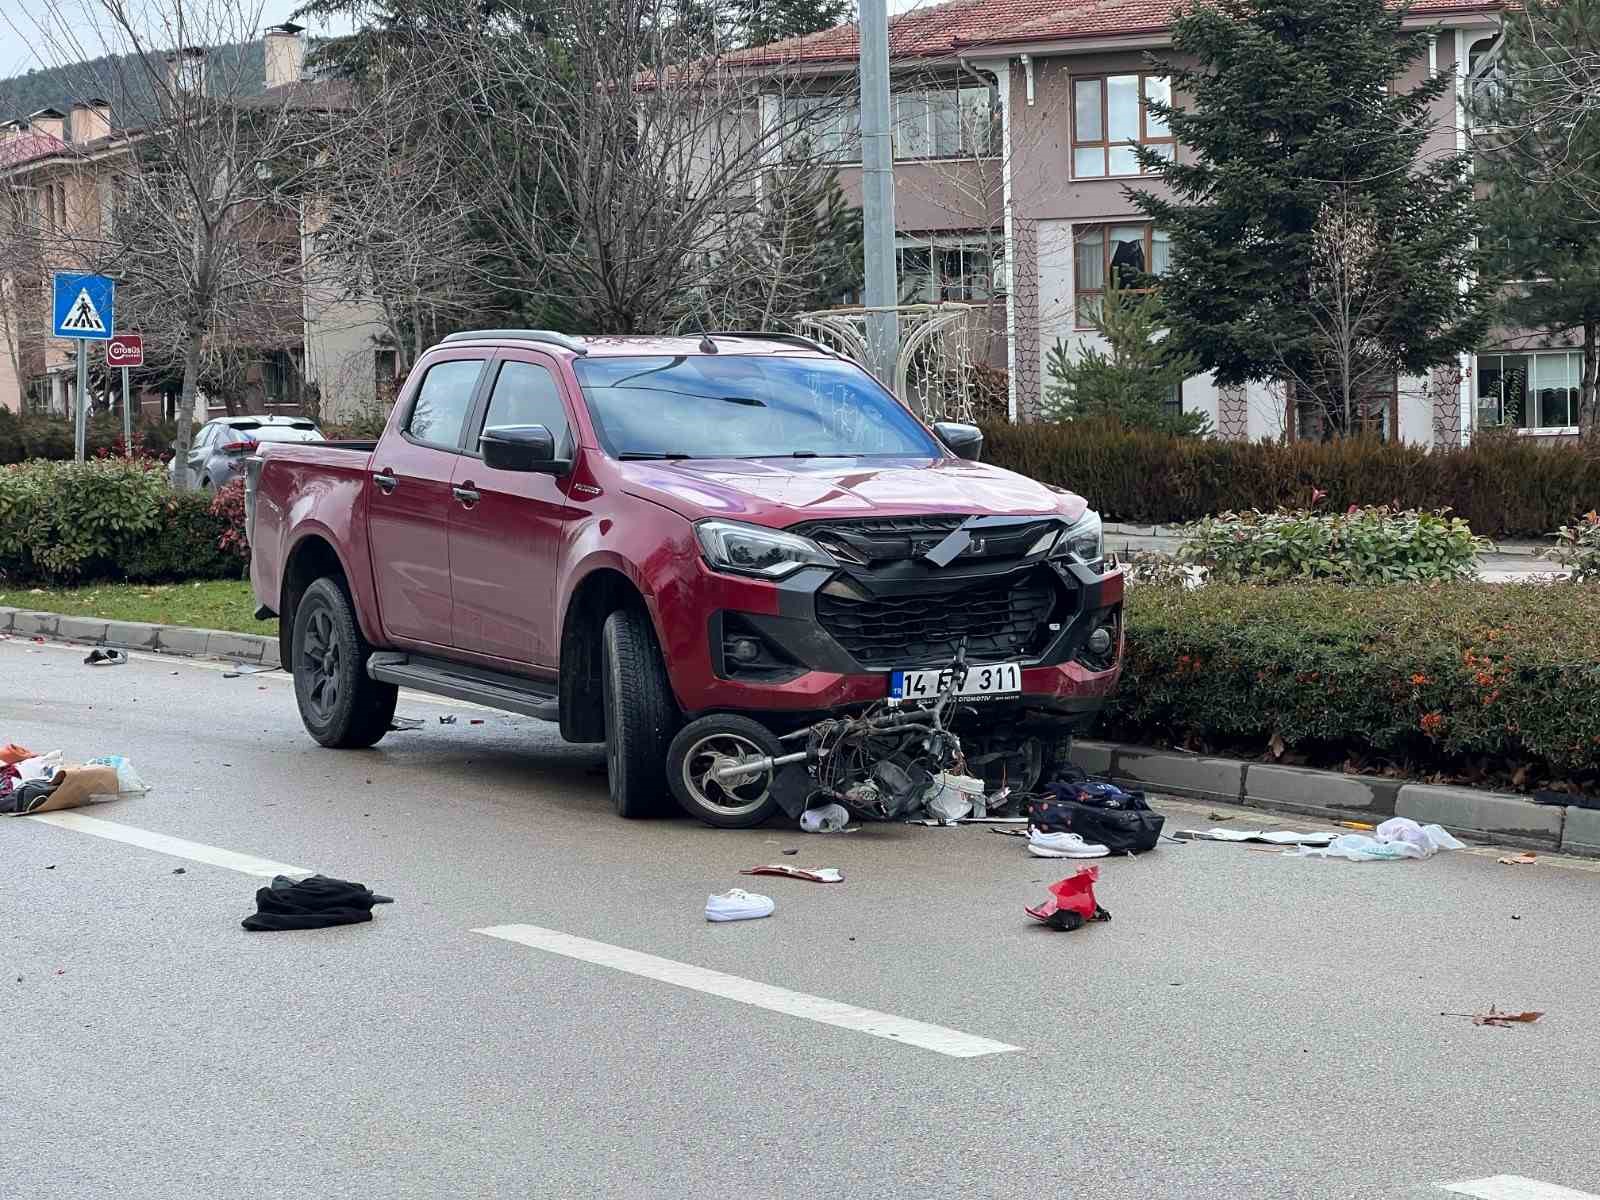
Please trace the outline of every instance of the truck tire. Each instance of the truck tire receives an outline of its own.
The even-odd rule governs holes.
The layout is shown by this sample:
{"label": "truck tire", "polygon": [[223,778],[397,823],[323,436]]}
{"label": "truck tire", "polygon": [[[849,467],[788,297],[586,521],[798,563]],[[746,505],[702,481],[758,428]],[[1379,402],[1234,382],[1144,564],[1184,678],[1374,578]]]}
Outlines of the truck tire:
{"label": "truck tire", "polygon": [[391,727],[399,688],[372,680],[365,671],[371,649],[359,631],[347,593],[337,580],[326,577],[317,580],[306,589],[296,609],[292,641],[292,664],[297,702],[304,726],[316,742],[330,748],[365,748],[376,744]]}
{"label": "truck tire", "polygon": [[761,723],[741,715],[722,713],[701,717],[683,728],[673,740],[668,754],[667,775],[674,796],[686,813],[716,828],[752,828],[761,825],[780,809],[773,789],[775,774],[772,768],[759,769],[725,784],[712,778],[709,772],[733,759],[780,756],[786,751],[775,735]]}
{"label": "truck tire", "polygon": [[1041,737],[1041,769],[1036,788],[1042,789],[1056,778],[1057,773],[1064,767],[1071,765],[1071,754],[1074,742],[1073,734],[1069,732],[1052,737]]}
{"label": "truck tire", "polygon": [[615,812],[623,818],[636,819],[661,814],[667,792],[666,757],[679,717],[656,640],[647,617],[638,609],[620,608],[608,617],[603,628],[602,692],[605,723],[606,761],[610,799]]}

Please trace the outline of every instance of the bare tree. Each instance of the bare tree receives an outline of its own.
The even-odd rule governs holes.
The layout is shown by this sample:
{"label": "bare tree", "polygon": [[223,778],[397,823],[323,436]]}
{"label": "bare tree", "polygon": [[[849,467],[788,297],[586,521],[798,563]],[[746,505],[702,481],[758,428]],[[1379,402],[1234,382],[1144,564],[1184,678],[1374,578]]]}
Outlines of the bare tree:
{"label": "bare tree", "polygon": [[833,96],[813,96],[822,106],[785,104],[798,85],[782,73],[726,62],[702,29],[679,25],[677,5],[656,0],[616,0],[596,5],[564,0],[534,12],[505,5],[463,26],[434,32],[434,52],[457,92],[439,132],[467,194],[473,196],[487,264],[511,302],[585,330],[625,333],[662,330],[706,305],[726,279],[725,264],[739,251],[746,218],[761,207],[766,173],[780,166],[794,167],[808,133],[820,156],[837,132],[818,137]]}
{"label": "bare tree", "polygon": [[[1342,195],[1323,204],[1313,236],[1306,310],[1310,331],[1308,356],[1289,355],[1278,347],[1283,376],[1301,410],[1311,407],[1323,430],[1347,436],[1372,427],[1374,398],[1393,385],[1401,363],[1385,346],[1400,294],[1385,267],[1385,249],[1378,223],[1371,214]],[[1297,359],[1310,365],[1295,367]]]}
{"label": "bare tree", "polygon": [[306,267],[300,233],[304,188],[325,132],[319,115],[340,102],[331,90],[292,86],[265,90],[242,56],[207,54],[207,49],[250,41],[263,23],[260,4],[251,0],[163,0],[147,6],[124,0],[89,0],[88,16],[65,0],[50,0],[38,32],[53,57],[65,65],[113,54],[114,108],[124,132],[111,164],[99,221],[82,222],[58,236],[54,256],[86,267],[114,271],[122,278],[118,297],[159,344],[174,347],[181,370],[181,399],[175,453],[187,453],[190,417],[207,376],[221,380],[244,346],[270,347],[296,341]]}

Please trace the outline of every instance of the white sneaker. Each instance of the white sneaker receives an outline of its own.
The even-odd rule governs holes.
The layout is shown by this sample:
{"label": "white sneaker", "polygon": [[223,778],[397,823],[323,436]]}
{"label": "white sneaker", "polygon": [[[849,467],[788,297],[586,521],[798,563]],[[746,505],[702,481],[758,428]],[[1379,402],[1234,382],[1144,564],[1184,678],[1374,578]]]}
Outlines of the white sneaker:
{"label": "white sneaker", "polygon": [[1028,850],[1031,855],[1043,858],[1095,858],[1109,856],[1109,850],[1105,845],[1086,843],[1079,834],[1068,832],[1048,833],[1030,828]]}
{"label": "white sneaker", "polygon": [[775,909],[775,902],[769,897],[736,888],[725,893],[709,895],[706,907],[706,920],[713,922],[725,922],[769,917]]}

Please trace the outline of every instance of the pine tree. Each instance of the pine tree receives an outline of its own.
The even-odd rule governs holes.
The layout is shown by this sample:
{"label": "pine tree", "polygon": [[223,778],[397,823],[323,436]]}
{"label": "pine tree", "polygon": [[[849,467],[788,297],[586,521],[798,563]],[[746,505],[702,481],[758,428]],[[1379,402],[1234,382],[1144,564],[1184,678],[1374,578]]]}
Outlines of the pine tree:
{"label": "pine tree", "polygon": [[1501,298],[1504,323],[1560,336],[1576,332],[1582,337],[1583,367],[1578,423],[1585,440],[1600,440],[1600,399],[1597,395],[1597,332],[1600,328],[1600,119],[1593,113],[1591,88],[1570,67],[1600,55],[1600,0],[1530,0],[1522,14],[1506,17],[1504,42],[1494,75],[1476,88],[1475,124],[1484,131],[1477,137],[1479,177],[1487,183],[1485,244],[1500,275],[1516,282]]}
{"label": "pine tree", "polygon": [[730,0],[729,8],[745,45],[754,46],[829,29],[850,19],[854,10],[853,0]]}
{"label": "pine tree", "polygon": [[1091,319],[1092,328],[1109,344],[1109,354],[1092,345],[1075,361],[1065,343],[1058,340],[1047,355],[1044,408],[1047,419],[1062,421],[1089,418],[1110,418],[1129,428],[1192,435],[1210,432],[1210,419],[1205,413],[1173,411],[1166,405],[1176,388],[1195,370],[1193,358],[1178,351],[1168,336],[1161,336],[1164,319],[1162,295],[1156,290],[1137,291],[1119,285],[1114,271],[1108,281],[1101,308]]}
{"label": "pine tree", "polygon": [[[1392,305],[1377,338],[1382,354],[1407,374],[1419,374],[1476,345],[1487,324],[1489,292],[1473,242],[1478,229],[1466,154],[1421,155],[1432,126],[1431,105],[1453,85],[1444,73],[1403,88],[1394,83],[1426,53],[1426,35],[1401,30],[1405,10],[1378,0],[1219,0],[1189,9],[1174,25],[1173,50],[1188,65],[1164,64],[1181,105],[1150,105],[1170,126],[1183,155],[1173,162],[1141,147],[1140,161],[1171,193],[1130,191],[1139,208],[1171,236],[1172,268],[1161,284],[1174,349],[1190,354],[1225,388],[1253,381],[1327,379],[1329,349],[1309,313],[1319,216],[1335,197],[1368,213],[1382,248],[1382,276],[1372,284]],[[1327,413],[1341,409],[1334,396],[1315,396]]]}

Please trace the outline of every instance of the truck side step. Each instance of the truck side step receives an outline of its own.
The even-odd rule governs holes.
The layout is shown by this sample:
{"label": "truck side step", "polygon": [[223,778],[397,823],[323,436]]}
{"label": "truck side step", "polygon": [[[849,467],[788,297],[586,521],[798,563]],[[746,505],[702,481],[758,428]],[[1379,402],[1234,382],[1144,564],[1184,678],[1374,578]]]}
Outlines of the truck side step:
{"label": "truck side step", "polygon": [[559,707],[555,685],[542,681],[419,655],[382,652],[369,656],[366,673],[374,680],[554,722],[559,720]]}

